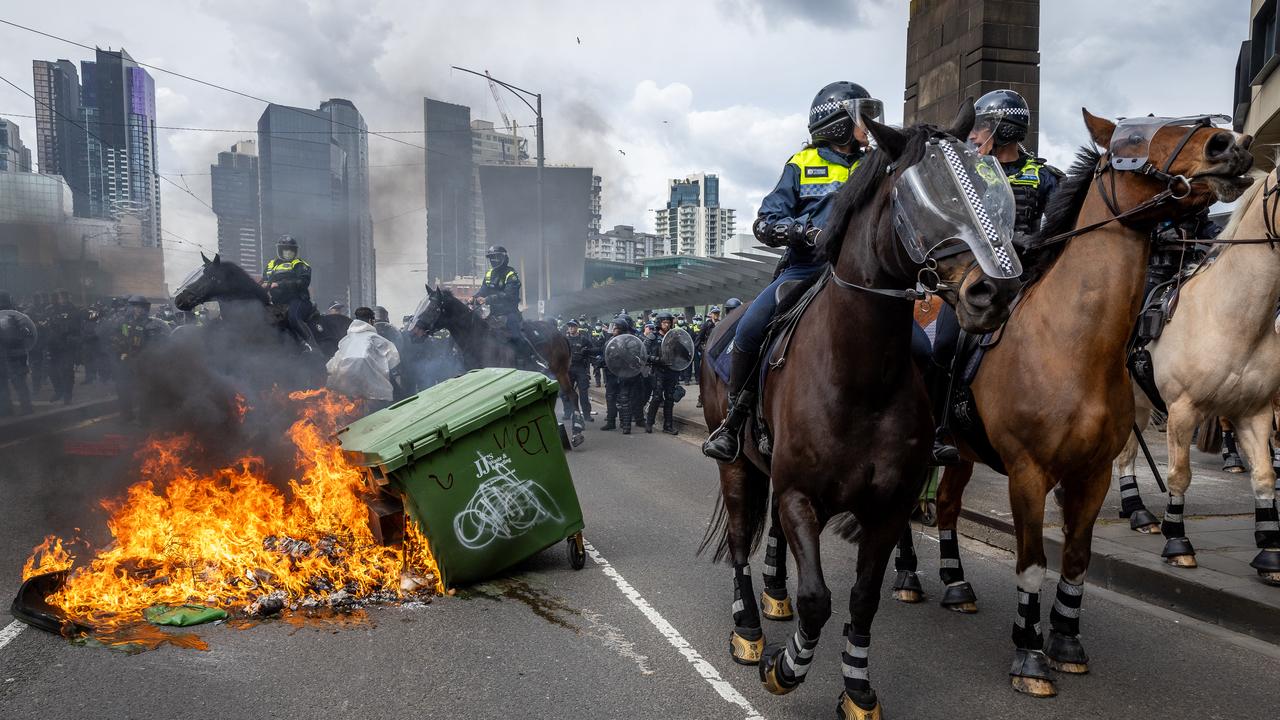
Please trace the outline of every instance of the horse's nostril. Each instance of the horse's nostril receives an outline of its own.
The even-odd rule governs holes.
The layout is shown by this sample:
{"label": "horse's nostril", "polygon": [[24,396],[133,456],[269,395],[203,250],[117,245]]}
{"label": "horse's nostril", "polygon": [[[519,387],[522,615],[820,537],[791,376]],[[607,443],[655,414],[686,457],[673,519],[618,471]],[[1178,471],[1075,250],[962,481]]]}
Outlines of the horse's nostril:
{"label": "horse's nostril", "polygon": [[965,290],[965,299],[971,305],[977,307],[989,307],[992,303],[997,291],[995,283],[988,279],[984,279],[973,283]]}
{"label": "horse's nostril", "polygon": [[1205,149],[1206,157],[1213,159],[1220,158],[1228,154],[1232,151],[1234,143],[1233,137],[1227,133],[1216,133],[1206,144]]}

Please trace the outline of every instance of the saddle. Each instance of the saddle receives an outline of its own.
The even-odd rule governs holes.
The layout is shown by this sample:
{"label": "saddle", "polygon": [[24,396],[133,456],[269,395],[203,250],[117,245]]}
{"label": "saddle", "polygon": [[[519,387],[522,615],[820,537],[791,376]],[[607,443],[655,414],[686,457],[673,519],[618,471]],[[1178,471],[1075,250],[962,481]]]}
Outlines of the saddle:
{"label": "saddle", "polygon": [[1144,300],[1130,340],[1130,347],[1126,361],[1132,379],[1148,398],[1158,412],[1168,414],[1167,406],[1160,394],[1154,376],[1154,368],[1152,358],[1146,346],[1161,336],[1164,328],[1176,311],[1182,286],[1204,268],[1208,267],[1215,261],[1222,246],[1217,246],[1201,264],[1181,271],[1171,279],[1153,287]]}
{"label": "saddle", "polygon": [[948,426],[954,435],[975,452],[983,463],[1002,474],[1007,474],[1002,460],[990,440],[979,412],[971,387],[987,351],[996,346],[1002,338],[1004,325],[995,331],[980,336],[961,331],[959,337],[953,362],[953,377],[949,388],[950,396],[947,406],[949,410]]}

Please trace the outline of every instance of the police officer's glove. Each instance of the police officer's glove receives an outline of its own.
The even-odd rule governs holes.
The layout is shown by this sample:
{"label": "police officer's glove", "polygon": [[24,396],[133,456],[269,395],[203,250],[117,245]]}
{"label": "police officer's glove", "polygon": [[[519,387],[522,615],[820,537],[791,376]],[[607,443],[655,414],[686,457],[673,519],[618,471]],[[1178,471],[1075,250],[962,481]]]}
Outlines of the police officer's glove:
{"label": "police officer's glove", "polygon": [[787,233],[791,225],[791,221],[787,221],[772,223],[763,218],[758,218],[753,226],[753,233],[758,240],[769,247],[781,247],[787,244]]}

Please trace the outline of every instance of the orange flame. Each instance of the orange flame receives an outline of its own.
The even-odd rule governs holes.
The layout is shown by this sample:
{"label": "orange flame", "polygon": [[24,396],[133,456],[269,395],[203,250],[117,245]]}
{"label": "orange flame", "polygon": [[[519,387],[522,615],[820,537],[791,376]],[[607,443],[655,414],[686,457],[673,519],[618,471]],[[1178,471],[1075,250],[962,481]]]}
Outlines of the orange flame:
{"label": "orange flame", "polygon": [[[250,456],[208,474],[195,471],[187,459],[194,449],[192,438],[184,436],[149,440],[141,451],[141,477],[120,500],[104,502],[113,542],[75,571],[49,601],[75,618],[102,627],[135,621],[140,611],[154,604],[202,603],[232,610],[272,592],[283,592],[286,604],[323,602],[333,593],[344,590],[351,596],[401,597],[402,578],[413,578],[440,593],[439,571],[421,535],[411,526],[403,548],[378,545],[368,525],[367,491],[361,470],[349,463],[332,436],[342,419],[356,408],[351,401],[323,390],[288,395],[302,412],[287,434],[296,447],[296,471],[285,494],[267,481],[262,459]],[[34,549],[23,570],[23,577],[69,568],[75,560],[61,539],[51,536]]]}

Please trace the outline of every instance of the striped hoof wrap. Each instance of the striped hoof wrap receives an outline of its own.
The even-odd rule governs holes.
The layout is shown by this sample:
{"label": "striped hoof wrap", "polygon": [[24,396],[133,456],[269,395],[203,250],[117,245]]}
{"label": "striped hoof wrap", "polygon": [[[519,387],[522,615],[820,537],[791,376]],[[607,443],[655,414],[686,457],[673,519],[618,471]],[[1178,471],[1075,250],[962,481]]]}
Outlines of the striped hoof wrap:
{"label": "striped hoof wrap", "polygon": [[795,690],[800,683],[799,679],[788,681],[781,675],[779,667],[782,662],[785,651],[784,646],[775,644],[766,649],[758,665],[761,682],[769,692],[775,695],[785,695]]}
{"label": "striped hoof wrap", "polygon": [[743,665],[755,665],[759,663],[765,647],[765,643],[763,633],[756,640],[748,640],[734,631],[731,635],[731,655],[734,662]]}
{"label": "striped hoof wrap", "polygon": [[1088,670],[1088,658],[1078,637],[1066,635],[1056,632],[1050,632],[1045,653],[1050,667],[1059,672],[1071,674],[1086,674]]}
{"label": "striped hoof wrap", "polygon": [[976,603],[976,596],[971,585],[966,580],[946,586],[940,605],[948,609],[965,614],[976,613],[978,609]]}
{"label": "striped hoof wrap", "polygon": [[873,692],[870,695],[871,709],[864,708],[849,697],[848,692],[841,694],[837,709],[837,719],[842,720],[882,720],[881,707]]}
{"label": "striped hoof wrap", "polygon": [[794,619],[794,612],[790,597],[785,595],[780,599],[772,597],[767,590],[761,594],[761,613],[767,619],[774,621],[788,621]]}

